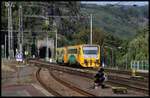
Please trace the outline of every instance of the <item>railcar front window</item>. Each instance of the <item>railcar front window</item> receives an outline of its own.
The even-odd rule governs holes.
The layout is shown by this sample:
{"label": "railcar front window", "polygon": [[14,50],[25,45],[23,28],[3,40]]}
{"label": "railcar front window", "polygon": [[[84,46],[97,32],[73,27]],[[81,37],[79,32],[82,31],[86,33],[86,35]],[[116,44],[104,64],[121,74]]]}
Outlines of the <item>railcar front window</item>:
{"label": "railcar front window", "polygon": [[98,53],[97,50],[83,50],[83,53],[86,54],[97,54]]}
{"label": "railcar front window", "polygon": [[84,58],[97,58],[98,56],[98,47],[96,46],[84,46],[83,48],[83,52]]}
{"label": "railcar front window", "polygon": [[83,46],[83,54],[98,54],[98,47],[89,46],[85,46],[84,48]]}

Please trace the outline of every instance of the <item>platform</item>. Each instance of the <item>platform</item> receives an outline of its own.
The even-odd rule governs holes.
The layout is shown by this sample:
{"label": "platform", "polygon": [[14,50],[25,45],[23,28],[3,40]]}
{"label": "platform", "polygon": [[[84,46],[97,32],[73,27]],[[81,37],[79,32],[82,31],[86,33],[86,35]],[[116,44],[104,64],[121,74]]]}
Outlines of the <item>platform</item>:
{"label": "platform", "polygon": [[16,84],[12,85],[6,86],[2,88],[2,96],[54,96],[48,92],[44,89],[38,85],[36,84],[27,85],[19,84]]}

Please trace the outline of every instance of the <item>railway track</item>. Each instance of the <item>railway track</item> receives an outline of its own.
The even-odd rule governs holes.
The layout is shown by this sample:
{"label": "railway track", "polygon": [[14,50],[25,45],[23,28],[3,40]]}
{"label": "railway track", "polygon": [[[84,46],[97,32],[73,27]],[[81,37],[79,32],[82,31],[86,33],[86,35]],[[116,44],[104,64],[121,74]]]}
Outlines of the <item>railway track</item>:
{"label": "railway track", "polygon": [[[118,70],[117,70],[105,68],[105,72],[112,73],[110,74],[114,73],[122,75],[132,76],[130,75],[132,74],[131,71],[127,71],[121,70],[122,71]],[[148,80],[149,74],[148,73],[136,72],[137,77],[138,76],[142,76],[146,79]],[[46,62],[44,60],[40,60],[41,63],[48,64],[52,64],[52,63]],[[96,69],[89,69],[91,68],[87,69],[91,71],[96,71],[97,72],[98,71],[97,67]],[[54,63],[53,64],[60,66],[59,65],[59,64]],[[68,66],[64,66],[62,67],[66,67]],[[78,69],[80,68],[75,68]],[[83,68],[83,70],[84,70],[84,69]],[[135,79],[134,78],[134,80],[135,80]]]}
{"label": "railway track", "polygon": [[[74,91],[75,91],[85,96],[92,97],[97,97],[94,95],[89,93],[74,86],[58,78],[50,71],[49,70],[50,75],[57,81],[67,87]],[[41,79],[39,74],[41,69],[42,68],[39,68],[36,74],[36,77],[37,79],[40,83],[47,91],[51,93],[55,96],[57,97],[61,97],[64,96],[60,94],[56,91],[55,91],[49,87],[47,87],[47,86]]]}
{"label": "railway track", "polygon": [[40,72],[41,68],[40,67],[36,73],[36,77],[38,81],[42,86],[43,87],[50,93],[53,93],[51,94],[57,97],[62,97],[62,95],[60,95],[60,94],[49,87],[47,87],[47,85],[41,80],[40,76]]}
{"label": "railway track", "polygon": [[[148,87],[145,83],[148,83],[146,82],[141,83],[143,82],[141,82],[142,80],[139,82],[135,80],[134,81],[131,79],[123,78],[121,77],[117,78],[119,77],[115,77],[111,76],[113,77],[109,77],[109,81],[105,82],[107,83],[118,86],[123,86],[129,89],[130,89],[141,92],[146,93],[148,93],[149,92]],[[92,73],[81,72],[73,70],[70,69],[70,70],[63,68],[61,68],[57,66],[57,68],[52,65],[51,66],[52,69],[64,71],[64,72],[68,72],[72,74],[74,74],[85,77],[92,79],[93,79],[93,77]],[[48,67],[46,68],[50,67],[50,66],[43,66],[44,67]],[[43,64],[44,65],[45,63],[42,62]],[[37,63],[40,64],[40,62]],[[49,65],[49,64],[45,64],[47,65]],[[84,76],[85,75],[87,76]]]}
{"label": "railway track", "polygon": [[[123,78],[114,77],[107,80],[110,80],[105,82],[106,84],[107,86],[107,84],[111,85],[116,86],[126,87],[127,89],[137,91],[137,92],[148,93],[149,92],[148,87],[149,86],[144,83],[141,84],[136,81],[133,81],[125,78],[121,79]],[[84,75],[78,74],[72,71],[69,71],[70,74],[74,75],[78,75],[80,77],[84,77],[84,78],[86,77]],[[93,78],[92,77],[88,77],[86,76],[88,78],[89,80],[89,78],[93,80]],[[66,71],[60,70],[67,73],[69,72]],[[56,68],[55,70],[57,70]]]}
{"label": "railway track", "polygon": [[[111,70],[108,71],[108,69],[105,69],[106,74],[107,73],[110,74],[110,75],[113,74],[114,76],[117,75],[118,77],[121,78],[120,76],[124,76],[124,77],[121,77],[123,78],[126,77],[126,78],[130,78],[130,80],[133,80],[134,81],[138,80],[139,82],[148,82],[149,80],[148,77],[144,77],[144,79],[139,79],[139,78],[130,78],[131,77],[131,74],[129,74],[129,71],[128,74],[125,74],[125,72],[123,72],[124,74],[120,74],[121,72],[120,71],[115,71],[114,70],[111,72]],[[81,70],[83,72],[86,71],[86,69],[72,68],[72,67],[67,67],[67,66],[59,66],[58,64],[54,64],[55,66],[57,66],[57,67],[64,67],[64,68],[67,68],[69,70],[71,69],[72,70],[72,69],[75,69],[75,70]],[[48,63],[44,61],[40,61],[41,64],[48,65],[48,66],[53,64]],[[97,73],[97,71],[93,71],[93,70],[88,69],[90,73]],[[143,72],[142,74],[144,74]],[[146,74],[146,73],[145,73]],[[118,75],[119,75],[119,76]]]}
{"label": "railway track", "polygon": [[[105,72],[106,71],[119,74],[131,75],[132,74],[131,71],[118,70],[108,69],[105,68]],[[149,74],[148,73],[136,72],[136,75],[145,77],[146,78],[150,77],[149,76]]]}
{"label": "railway track", "polygon": [[[111,80],[109,80],[109,81],[105,82],[107,86],[108,83],[109,85],[113,85],[113,86],[121,86],[121,87],[125,87],[130,90],[138,91],[138,92],[147,93],[149,92],[148,88],[145,87],[143,88],[143,84],[139,86],[139,83],[134,85],[134,86],[133,83],[132,84],[130,80],[114,79],[114,78],[111,78]],[[79,77],[84,77],[85,78],[86,77],[79,74],[75,74],[75,73],[73,73],[73,71],[70,71],[69,74],[72,74],[72,75],[78,75]],[[69,72],[63,71],[64,72],[68,73]],[[56,71],[57,69],[55,69]],[[87,77],[89,79],[88,77]],[[60,70],[59,71],[60,71]],[[62,71],[62,70],[61,70]],[[90,78],[91,79],[91,78]],[[92,79],[93,80],[93,79]],[[133,82],[133,81],[132,82]],[[135,81],[134,81],[135,82]],[[147,87],[148,87],[148,86]]]}
{"label": "railway track", "polygon": [[120,80],[116,81],[116,78],[113,82],[113,78],[111,81],[107,81],[105,82],[111,85],[118,86],[125,87],[130,90],[134,90],[135,91],[144,93],[148,94],[149,93],[149,89],[147,88],[143,88],[143,87],[131,84],[128,82]]}
{"label": "railway track", "polygon": [[83,95],[90,97],[96,97],[96,96],[92,94],[78,88],[77,87],[70,84],[56,77],[53,73],[49,71],[49,72],[54,79],[60,83],[66,86],[67,87],[68,87],[73,90]]}
{"label": "railway track", "polygon": [[140,87],[146,87],[144,88],[148,87],[148,81],[140,80],[138,80],[138,83],[136,79],[135,80],[130,78],[125,77],[121,77],[117,76],[118,77],[114,77],[110,75],[107,77],[111,80],[116,80],[121,81],[128,84],[129,83],[133,85],[133,84]]}

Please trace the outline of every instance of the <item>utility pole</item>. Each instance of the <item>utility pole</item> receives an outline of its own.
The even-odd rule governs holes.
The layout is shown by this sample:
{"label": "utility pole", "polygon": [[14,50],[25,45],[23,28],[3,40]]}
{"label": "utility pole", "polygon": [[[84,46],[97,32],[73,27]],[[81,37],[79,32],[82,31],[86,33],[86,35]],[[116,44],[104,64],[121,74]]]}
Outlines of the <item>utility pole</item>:
{"label": "utility pole", "polygon": [[49,49],[48,40],[48,35],[46,38],[47,45],[46,50],[46,61],[49,61],[49,54],[48,47]]}
{"label": "utility pole", "polygon": [[6,46],[7,48],[6,43],[6,39],[7,37],[5,33],[5,59],[6,57]]}
{"label": "utility pole", "polygon": [[90,14],[91,18],[90,21],[91,19],[90,24],[90,43],[92,46],[92,13],[91,16]]}
{"label": "utility pole", "polygon": [[57,27],[56,29],[56,61],[57,59]]}
{"label": "utility pole", "polygon": [[12,2],[7,2],[6,1],[5,6],[8,7],[8,58],[10,61],[10,57],[13,57],[13,51],[14,53],[13,48],[13,37],[12,39],[13,35],[12,30],[13,30],[12,25],[12,12],[11,8],[12,6]]}
{"label": "utility pole", "polygon": [[114,67],[113,60],[113,49],[111,47],[112,51],[112,64]]}
{"label": "utility pole", "polygon": [[19,26],[18,39],[18,44],[20,53],[22,53],[23,49],[23,34],[22,21],[22,6],[20,4],[19,9]]}
{"label": "utility pole", "polygon": [[20,7],[20,15],[21,13],[20,17],[21,21],[20,28],[21,26],[21,30],[22,38],[21,36],[22,40],[22,44],[21,49],[23,53],[23,50],[24,41],[23,36],[24,38],[23,31],[23,15],[22,8],[22,4]]}
{"label": "utility pole", "polygon": [[13,45],[14,47],[13,42],[13,32],[12,19],[12,9],[11,8],[13,3],[11,3],[10,6],[10,23],[9,21],[10,25],[10,37],[11,35],[10,39],[11,37],[10,44],[10,51],[11,53],[10,52],[11,58],[14,58],[14,54]]}
{"label": "utility pole", "polygon": [[56,51],[55,54],[56,52],[55,57],[56,61],[57,59],[57,23],[55,22],[53,22],[53,26],[55,26],[56,37],[56,41],[55,46],[56,50],[55,48]]}
{"label": "utility pole", "polygon": [[127,69],[127,53],[126,55],[126,71]]}
{"label": "utility pole", "polygon": [[21,43],[20,38],[21,34],[20,36],[21,29],[20,25],[21,23],[21,21],[20,16],[21,18],[20,11],[20,5],[19,7],[19,22],[18,35],[18,51],[20,51],[20,43]]}
{"label": "utility pole", "polygon": [[[46,61],[49,61],[49,54],[48,47],[49,49],[48,40],[48,31],[47,33],[47,37],[46,40],[47,38],[46,42],[47,41],[46,54]],[[49,24],[49,20],[47,16],[48,16],[48,12],[46,12],[46,24],[50,25]]]}

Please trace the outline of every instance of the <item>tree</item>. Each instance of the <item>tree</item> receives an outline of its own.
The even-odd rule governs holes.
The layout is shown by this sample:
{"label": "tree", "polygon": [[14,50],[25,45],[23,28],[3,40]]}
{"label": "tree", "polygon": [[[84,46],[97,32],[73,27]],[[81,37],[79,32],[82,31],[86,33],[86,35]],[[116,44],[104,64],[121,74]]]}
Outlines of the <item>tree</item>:
{"label": "tree", "polygon": [[88,44],[89,42],[89,30],[86,29],[82,31],[77,34],[77,39],[75,41],[76,44]]}
{"label": "tree", "polygon": [[118,61],[118,65],[125,65],[126,61],[126,57],[127,57],[127,61],[128,69],[132,60],[136,60],[140,61],[143,60],[147,60],[147,62],[149,58],[148,51],[148,42],[149,32],[148,27],[144,27],[140,29],[139,29],[135,32],[136,36],[129,40],[126,40],[119,46],[122,47],[119,52],[117,60]]}
{"label": "tree", "polygon": [[[82,31],[77,34],[77,39],[75,41],[76,44],[90,44],[90,30],[88,29],[86,29]],[[102,45],[103,44],[104,36],[104,31],[103,31],[96,29],[92,31],[92,40],[93,44],[97,44]]]}
{"label": "tree", "polygon": [[104,37],[104,31],[96,29],[94,30],[93,31],[93,35],[92,33],[93,37],[92,35],[93,39],[92,37],[93,40],[94,45],[95,44],[99,44],[101,47],[103,45]]}

